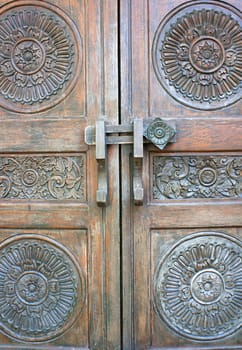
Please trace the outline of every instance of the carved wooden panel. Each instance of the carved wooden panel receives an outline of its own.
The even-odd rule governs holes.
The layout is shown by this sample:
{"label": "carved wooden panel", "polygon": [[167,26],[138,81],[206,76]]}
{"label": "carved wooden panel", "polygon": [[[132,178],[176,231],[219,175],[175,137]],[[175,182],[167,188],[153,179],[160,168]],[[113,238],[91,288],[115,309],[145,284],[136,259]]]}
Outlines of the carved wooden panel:
{"label": "carved wooden panel", "polygon": [[239,329],[242,319],[241,301],[242,255],[242,248],[241,241],[234,237],[221,233],[208,231],[189,235],[182,239],[178,240],[174,246],[168,250],[166,254],[160,257],[156,268],[156,272],[154,278],[154,298],[155,308],[159,318],[166,323],[176,332],[186,337],[198,340],[213,340],[225,337],[232,334]]}
{"label": "carved wooden panel", "polygon": [[65,246],[50,238],[45,236],[33,234],[23,234],[10,237],[3,241],[0,245],[0,326],[3,332],[19,340],[28,342],[35,341],[45,341],[54,338],[69,329],[81,312],[84,304],[86,291],[85,280],[82,270],[72,254]]}
{"label": "carved wooden panel", "polygon": [[86,158],[84,154],[75,156],[45,155],[47,156],[34,155],[4,156],[0,157],[0,198],[35,199],[49,199],[53,200],[70,199],[74,199],[84,202],[86,199]]}
{"label": "carved wooden panel", "polygon": [[215,156],[154,156],[152,160],[153,162],[153,176],[152,191],[153,199],[157,200],[172,199],[207,198],[242,198],[242,156]]}
{"label": "carved wooden panel", "polygon": [[158,79],[167,92],[177,100],[182,103],[195,108],[208,110],[220,108],[233,103],[239,100],[241,96],[241,92],[240,88],[242,79],[240,66],[242,58],[242,37],[240,12],[228,4],[222,3],[215,1],[196,1],[196,3],[192,2],[182,5],[171,12],[163,19],[158,28],[155,37],[153,45],[153,61],[156,74]]}
{"label": "carved wooden panel", "polygon": [[75,25],[69,17],[59,8],[46,2],[35,0],[34,1],[22,0],[16,6],[16,2],[12,2],[1,8],[0,15],[0,105],[10,110],[23,113],[36,112],[49,108],[57,103],[68,95],[73,88],[77,80],[81,67],[81,50],[82,45],[80,36]]}

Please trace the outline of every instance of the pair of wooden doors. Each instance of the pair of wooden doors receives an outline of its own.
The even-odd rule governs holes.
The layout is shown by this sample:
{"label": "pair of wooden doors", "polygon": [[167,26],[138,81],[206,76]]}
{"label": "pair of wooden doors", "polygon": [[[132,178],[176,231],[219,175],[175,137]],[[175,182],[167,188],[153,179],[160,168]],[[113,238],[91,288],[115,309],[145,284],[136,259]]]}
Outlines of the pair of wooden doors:
{"label": "pair of wooden doors", "polygon": [[[64,347],[74,349],[174,349],[179,347],[189,349],[239,349],[241,345],[241,247],[242,205],[241,201],[242,177],[242,141],[240,109],[241,55],[240,1],[122,0],[80,0],[62,1],[17,0],[0,2],[0,104],[1,108],[0,207],[1,242],[0,247],[0,349],[56,349]],[[89,147],[85,141],[85,130],[96,130],[96,134]],[[121,131],[132,132],[129,136],[118,137]],[[147,137],[143,147],[143,134]]]}

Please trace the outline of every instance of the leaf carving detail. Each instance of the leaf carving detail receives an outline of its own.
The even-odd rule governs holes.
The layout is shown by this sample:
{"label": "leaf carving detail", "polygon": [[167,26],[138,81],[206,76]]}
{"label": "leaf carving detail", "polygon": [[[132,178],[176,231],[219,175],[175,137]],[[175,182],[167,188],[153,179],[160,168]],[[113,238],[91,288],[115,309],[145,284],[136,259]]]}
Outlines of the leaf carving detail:
{"label": "leaf carving detail", "polygon": [[0,159],[0,198],[38,199],[76,199],[85,202],[86,194],[85,161],[84,155],[80,155],[73,157],[49,156],[35,156],[2,157]]}
{"label": "leaf carving detail", "polygon": [[225,157],[216,156],[178,157],[173,157],[153,156],[153,198],[158,200],[171,199],[206,198],[242,198],[242,158],[238,156],[234,157],[229,156]]}

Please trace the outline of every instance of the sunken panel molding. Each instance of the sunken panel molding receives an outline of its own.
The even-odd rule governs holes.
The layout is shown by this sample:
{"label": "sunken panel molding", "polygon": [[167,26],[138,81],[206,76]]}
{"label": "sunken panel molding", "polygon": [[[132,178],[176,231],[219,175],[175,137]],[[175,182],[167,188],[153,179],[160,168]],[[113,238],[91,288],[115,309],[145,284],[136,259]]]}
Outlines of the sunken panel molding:
{"label": "sunken panel molding", "polygon": [[39,112],[49,108],[57,104],[67,96],[75,86],[80,73],[82,62],[82,41],[74,22],[59,8],[48,2],[35,0],[31,1],[25,0],[21,0],[17,2],[12,2],[1,7],[0,12],[0,106],[14,112],[29,113]]}
{"label": "sunken panel molding", "polygon": [[76,155],[36,155],[26,155],[0,156],[0,199],[16,199],[39,200],[75,200],[82,202],[86,202],[86,156],[84,153]]}
{"label": "sunken panel molding", "polygon": [[154,69],[157,77],[163,88],[175,99],[179,102],[193,108],[204,110],[213,110],[225,107],[238,101],[241,97],[241,85],[242,77],[241,73],[242,51],[241,14],[239,10],[225,2],[213,1],[208,1],[190,1],[176,8],[167,15],[162,21],[156,31],[153,44],[152,56]]}
{"label": "sunken panel molding", "polygon": [[0,330],[8,336],[22,342],[32,343],[49,341],[64,334],[74,323],[83,311],[86,295],[86,283],[84,274],[79,264],[76,260],[71,251],[62,244],[51,238],[43,235],[27,233],[26,234],[14,235],[1,242],[0,247]]}
{"label": "sunken panel molding", "polygon": [[167,156],[154,155],[151,157],[152,167],[152,199],[156,201],[171,200],[206,199],[231,199],[242,198],[242,157],[229,155],[228,156],[222,155]]}
{"label": "sunken panel molding", "polygon": [[183,337],[183,339],[199,341],[217,341],[221,339],[225,339],[229,336],[236,335],[241,326],[242,318],[241,302],[242,298],[241,284],[242,274],[242,243],[239,239],[222,232],[204,231],[205,232],[191,233],[182,238],[178,239],[175,244],[167,249],[165,253],[158,257],[153,281],[154,299],[154,308],[160,322],[165,324],[172,330],[174,335]]}

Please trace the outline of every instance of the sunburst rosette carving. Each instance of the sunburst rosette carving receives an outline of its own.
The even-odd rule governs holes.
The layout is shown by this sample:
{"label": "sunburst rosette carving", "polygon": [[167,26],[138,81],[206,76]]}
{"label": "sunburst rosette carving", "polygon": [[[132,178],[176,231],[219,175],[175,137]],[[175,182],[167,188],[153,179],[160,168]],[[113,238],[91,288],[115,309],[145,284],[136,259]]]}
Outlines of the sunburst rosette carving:
{"label": "sunburst rosette carving", "polygon": [[192,234],[177,242],[159,262],[156,271],[154,281],[154,305],[158,316],[170,327],[176,332],[188,338],[205,341],[208,340],[216,340],[234,334],[240,327],[242,319],[241,301],[242,295],[240,282],[242,277],[242,248],[241,241],[222,233],[212,232],[200,232],[202,233]]}
{"label": "sunburst rosette carving", "polygon": [[18,1],[18,6],[12,3],[2,7],[0,13],[0,105],[10,110],[25,113],[34,113],[48,108],[56,104],[68,95],[76,83],[81,66],[81,39],[77,30],[74,24],[68,16],[60,9],[52,5],[42,1],[35,0],[31,3],[26,0]]}
{"label": "sunburst rosette carving", "polygon": [[171,14],[166,24],[161,23],[155,37],[153,49],[153,59],[155,71],[159,81],[168,92],[177,100],[189,106],[201,109],[215,109],[223,107],[233,103],[239,100],[241,96],[241,86],[242,76],[241,72],[242,54],[242,34],[240,22],[240,18],[235,9],[227,5],[223,7],[216,3],[213,9],[206,7],[206,4],[201,5],[193,2],[194,6],[190,5],[186,8],[176,12],[176,16]]}
{"label": "sunburst rosette carving", "polygon": [[19,340],[27,342],[40,342],[52,339],[64,333],[74,322],[82,310],[85,298],[85,281],[81,269],[69,250],[52,239],[42,236],[27,234],[12,237],[2,242],[0,246],[0,327],[4,333]]}

